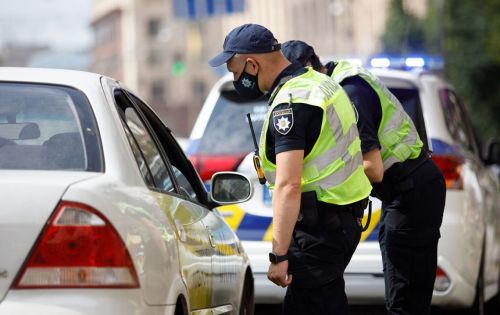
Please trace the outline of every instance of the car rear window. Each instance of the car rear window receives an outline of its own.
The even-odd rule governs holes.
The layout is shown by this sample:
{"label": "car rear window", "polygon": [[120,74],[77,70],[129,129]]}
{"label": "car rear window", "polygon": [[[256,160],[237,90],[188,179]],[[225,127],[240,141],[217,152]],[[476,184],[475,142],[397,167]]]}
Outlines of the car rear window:
{"label": "car rear window", "polygon": [[240,97],[235,90],[222,91],[215,106],[203,135],[198,148],[198,153],[215,155],[224,154],[243,154],[254,150],[252,138],[247,119],[246,114],[250,112],[257,139],[259,142],[260,134],[267,110],[267,99],[262,99],[258,101],[248,101]]}
{"label": "car rear window", "polygon": [[0,82],[0,169],[53,170],[102,171],[103,165],[99,143],[97,126],[88,100],[82,92],[73,88],[51,85]]}
{"label": "car rear window", "polygon": [[[267,99],[256,101],[248,101],[240,97],[235,90],[222,91],[215,106],[199,145],[198,150],[198,154],[242,154],[250,152],[254,150],[253,144],[246,116],[247,112],[251,114],[252,119],[257,139],[259,141],[261,131],[267,110],[268,110]],[[422,139],[427,147],[427,142],[418,89],[409,88],[389,88],[389,89],[400,101],[405,110],[412,119]]]}
{"label": "car rear window", "polygon": [[420,99],[418,89],[412,88],[393,88],[389,87],[389,89],[400,102],[404,109],[412,119],[421,139],[424,143],[424,147],[428,148],[426,131],[422,111]]}

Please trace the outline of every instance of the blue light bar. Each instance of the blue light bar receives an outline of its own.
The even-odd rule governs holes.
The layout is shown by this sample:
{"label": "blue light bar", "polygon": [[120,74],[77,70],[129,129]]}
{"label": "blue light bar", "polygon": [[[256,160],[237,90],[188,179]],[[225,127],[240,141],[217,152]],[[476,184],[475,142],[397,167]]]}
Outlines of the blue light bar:
{"label": "blue light bar", "polygon": [[405,70],[419,70],[423,69],[430,70],[442,70],[444,66],[444,63],[442,58],[438,56],[422,55],[377,55],[368,60],[371,67],[380,68],[387,68]]}
{"label": "blue light bar", "polygon": [[372,67],[379,68],[386,68],[390,67],[391,63],[389,58],[373,58],[370,60],[370,64]]}
{"label": "blue light bar", "polygon": [[418,57],[407,57],[405,61],[405,65],[409,68],[422,68],[425,66],[425,62],[424,58]]}

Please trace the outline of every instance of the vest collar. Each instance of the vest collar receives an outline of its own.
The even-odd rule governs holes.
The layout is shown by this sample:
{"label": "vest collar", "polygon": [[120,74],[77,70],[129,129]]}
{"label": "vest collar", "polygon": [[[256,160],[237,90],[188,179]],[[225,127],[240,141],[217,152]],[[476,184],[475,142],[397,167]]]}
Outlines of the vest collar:
{"label": "vest collar", "polygon": [[284,84],[291,79],[295,77],[303,74],[307,72],[307,69],[296,63],[291,64],[280,73],[274,83],[270,93],[268,94],[269,98],[268,105],[271,105],[277,93]]}

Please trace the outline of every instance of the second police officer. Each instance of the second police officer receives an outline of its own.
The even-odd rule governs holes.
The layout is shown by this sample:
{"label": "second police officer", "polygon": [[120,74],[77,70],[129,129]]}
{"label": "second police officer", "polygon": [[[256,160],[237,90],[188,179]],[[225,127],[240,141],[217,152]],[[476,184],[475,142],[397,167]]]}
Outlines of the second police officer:
{"label": "second police officer", "polygon": [[226,63],[229,71],[233,73],[235,89],[245,98],[256,99],[269,92],[269,109],[261,137],[261,151],[262,165],[272,193],[273,221],[273,236],[268,277],[274,283],[287,288],[283,308],[284,314],[348,314],[348,307],[344,287],[343,273],[359,241],[361,230],[360,218],[371,189],[370,183],[363,170],[360,141],[356,125],[356,116],[347,96],[340,86],[327,76],[297,64],[292,64],[281,54],[280,45],[269,30],[262,26],[254,24],[245,24],[234,29],[227,35],[223,45],[224,51],[210,61],[210,65],[217,66]]}
{"label": "second police officer", "polygon": [[289,41],[283,44],[282,51],[289,60],[315,69],[330,76],[344,88],[360,116],[357,123],[360,135],[365,171],[372,182],[375,194],[383,203],[383,209],[379,232],[379,238],[384,270],[386,308],[389,314],[429,314],[437,263],[437,248],[444,207],[446,190],[443,176],[428,154],[411,119],[406,113],[398,100],[372,73],[361,67],[344,60],[333,61],[323,66],[312,47],[301,41]]}

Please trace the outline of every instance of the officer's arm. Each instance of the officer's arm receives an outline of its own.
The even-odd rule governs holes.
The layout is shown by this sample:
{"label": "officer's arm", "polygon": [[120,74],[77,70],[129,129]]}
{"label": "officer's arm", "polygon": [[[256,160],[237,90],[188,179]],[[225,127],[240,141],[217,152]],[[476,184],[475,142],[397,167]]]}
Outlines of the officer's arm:
{"label": "officer's arm", "polygon": [[273,252],[279,255],[283,255],[287,253],[290,243],[294,227],[298,217],[301,193],[301,181],[302,163],[304,155],[304,150],[292,150],[280,153],[276,155],[276,180],[272,198],[273,216]]}
{"label": "officer's arm", "polygon": [[378,183],[382,181],[384,171],[383,164],[379,148],[376,148],[368,152],[363,153],[363,164],[365,173],[370,181],[370,182],[374,183]]}

